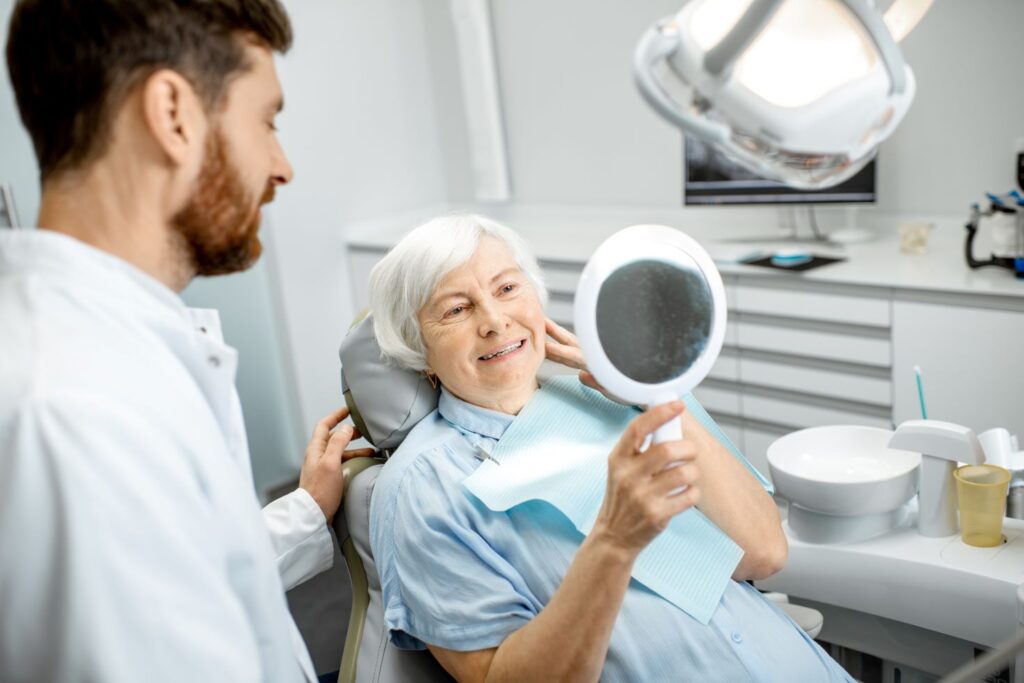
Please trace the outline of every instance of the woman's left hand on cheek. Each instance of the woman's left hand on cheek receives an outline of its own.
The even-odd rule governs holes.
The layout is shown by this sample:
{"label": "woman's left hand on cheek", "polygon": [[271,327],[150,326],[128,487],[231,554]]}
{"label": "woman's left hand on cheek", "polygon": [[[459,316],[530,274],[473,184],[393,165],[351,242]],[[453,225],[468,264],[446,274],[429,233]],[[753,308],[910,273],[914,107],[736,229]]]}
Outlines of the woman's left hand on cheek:
{"label": "woman's left hand on cheek", "polygon": [[585,359],[575,335],[548,317],[544,328],[551,339],[547,340],[545,346],[547,359],[580,371],[579,376],[580,381],[585,385],[600,392],[611,400],[627,405],[632,405],[613,395],[597,382],[596,378],[587,370]]}

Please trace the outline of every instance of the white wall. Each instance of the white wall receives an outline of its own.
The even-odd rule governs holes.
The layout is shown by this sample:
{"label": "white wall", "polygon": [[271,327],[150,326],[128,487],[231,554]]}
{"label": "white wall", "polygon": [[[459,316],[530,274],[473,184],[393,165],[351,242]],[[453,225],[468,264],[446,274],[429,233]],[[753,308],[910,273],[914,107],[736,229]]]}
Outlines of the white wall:
{"label": "white wall", "polygon": [[[515,202],[529,204],[632,205],[674,207],[681,205],[681,136],[642,102],[631,79],[631,54],[638,38],[650,23],[679,9],[681,0],[638,0],[627,2],[580,0],[491,0]],[[1018,0],[937,1],[923,23],[906,39],[903,50],[918,79],[918,96],[902,126],[882,148],[879,164],[879,200],[876,212],[927,215],[966,215],[967,206],[989,190],[1005,191],[1011,184],[1011,144],[1024,133],[1024,89],[1015,84],[1014,68],[1024,61],[1024,44],[1019,35],[1024,22],[1024,4]],[[472,188],[450,173],[453,199],[470,200]],[[439,106],[456,108],[441,117],[458,116],[459,103],[442,101]],[[435,49],[435,61],[443,63],[446,55]],[[456,74],[450,65],[444,73]]]}
{"label": "white wall", "polygon": [[297,173],[293,184],[281,190],[268,212],[276,244],[270,256],[280,276],[290,346],[302,404],[301,413],[307,426],[341,404],[337,347],[355,313],[349,299],[350,281],[344,258],[345,226],[370,216],[443,201],[447,192],[438,134],[424,25],[424,6],[437,0],[347,0],[328,3],[295,1],[286,3],[295,27],[296,47],[278,64],[287,102],[279,123],[281,139]]}

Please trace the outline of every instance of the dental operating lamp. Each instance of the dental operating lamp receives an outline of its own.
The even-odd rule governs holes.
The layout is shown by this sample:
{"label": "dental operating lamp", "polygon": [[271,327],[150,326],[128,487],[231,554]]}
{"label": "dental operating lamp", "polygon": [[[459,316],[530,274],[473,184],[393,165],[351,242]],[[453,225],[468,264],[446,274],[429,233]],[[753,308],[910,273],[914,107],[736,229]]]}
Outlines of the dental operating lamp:
{"label": "dental operating lamp", "polygon": [[660,20],[643,35],[635,51],[634,73],[641,95],[660,114],[686,132],[713,145],[755,173],[804,190],[831,187],[851,177],[873,159],[878,147],[894,130],[907,111],[915,93],[915,78],[897,43],[913,29],[930,7],[933,0],[894,0],[882,14],[870,0],[689,0],[676,15]]}

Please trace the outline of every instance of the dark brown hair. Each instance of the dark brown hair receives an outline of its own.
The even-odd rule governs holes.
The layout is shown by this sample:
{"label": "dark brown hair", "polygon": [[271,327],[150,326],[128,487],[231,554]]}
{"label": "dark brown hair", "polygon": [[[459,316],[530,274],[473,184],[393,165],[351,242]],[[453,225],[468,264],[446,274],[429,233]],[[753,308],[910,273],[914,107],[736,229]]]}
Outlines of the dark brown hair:
{"label": "dark brown hair", "polygon": [[30,133],[43,181],[56,173],[77,168],[103,154],[110,140],[113,118],[132,89],[159,69],[170,68],[190,81],[209,112],[217,108],[233,75],[248,68],[244,50],[246,39],[283,54],[293,41],[290,21],[278,0],[19,0],[12,14],[6,49],[7,63],[22,122]]}

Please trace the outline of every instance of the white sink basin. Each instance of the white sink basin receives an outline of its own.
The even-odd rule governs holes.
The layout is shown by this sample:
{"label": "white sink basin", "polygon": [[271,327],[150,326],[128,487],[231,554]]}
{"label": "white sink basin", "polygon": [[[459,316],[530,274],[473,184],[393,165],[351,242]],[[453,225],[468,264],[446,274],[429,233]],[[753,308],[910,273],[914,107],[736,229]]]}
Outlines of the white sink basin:
{"label": "white sink basin", "polygon": [[861,426],[829,426],[806,429],[783,436],[768,447],[767,456],[772,480],[779,495],[790,501],[790,525],[809,541],[821,542],[859,540],[881,533],[899,523],[903,516],[894,514],[917,493],[920,454],[886,448],[893,431]]}

